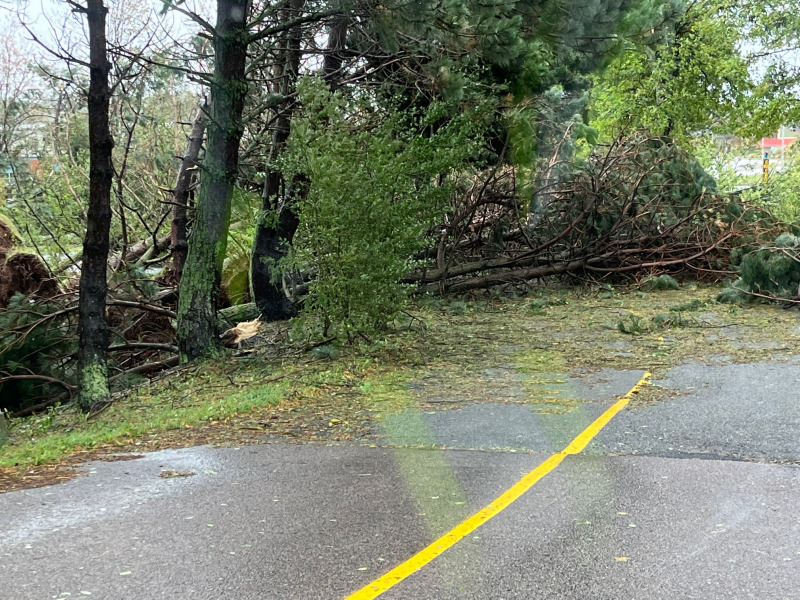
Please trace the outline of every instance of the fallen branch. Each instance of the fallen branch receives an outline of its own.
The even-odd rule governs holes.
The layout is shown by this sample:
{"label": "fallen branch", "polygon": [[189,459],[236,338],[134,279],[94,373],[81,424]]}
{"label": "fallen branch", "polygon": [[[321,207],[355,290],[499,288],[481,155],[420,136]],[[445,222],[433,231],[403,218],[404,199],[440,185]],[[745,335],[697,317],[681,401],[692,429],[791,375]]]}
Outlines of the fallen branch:
{"label": "fallen branch", "polygon": [[168,309],[143,302],[130,301],[109,299],[107,302],[107,306],[117,306],[140,309],[166,316],[173,319],[177,319],[177,315],[175,312]]}
{"label": "fallen branch", "polygon": [[20,418],[29,416],[39,411],[56,405],[72,397],[71,393],[64,393],[60,395],[40,403],[15,412],[7,414],[9,418]]}
{"label": "fallen branch", "polygon": [[169,368],[177,366],[181,363],[178,355],[164,360],[156,362],[146,363],[126,370],[110,378],[109,381],[113,382],[126,375],[135,374],[147,374],[157,372]]}
{"label": "fallen branch", "polygon": [[738,291],[751,296],[776,302],[781,302],[789,304],[800,304],[800,298],[788,298],[778,297],[771,294],[764,294],[751,291],[743,289],[738,287],[733,287]]}
{"label": "fallen branch", "polygon": [[[28,416],[50,407],[72,399],[75,387],[55,379],[42,376],[32,376],[8,376],[8,379],[29,379],[52,380],[51,383],[57,383],[66,386],[68,391],[62,394],[42,402],[9,414],[8,418],[20,418]],[[143,374],[156,372],[179,365],[179,357],[175,356],[162,361],[142,364],[127,370],[108,379],[112,383],[124,376],[130,374]],[[1,382],[7,378],[2,378]]]}
{"label": "fallen branch", "polygon": [[126,342],[128,343],[113,345],[108,347],[108,352],[131,350],[141,349],[144,350],[156,350],[169,352],[177,354],[178,350],[177,346],[169,344],[145,342]]}

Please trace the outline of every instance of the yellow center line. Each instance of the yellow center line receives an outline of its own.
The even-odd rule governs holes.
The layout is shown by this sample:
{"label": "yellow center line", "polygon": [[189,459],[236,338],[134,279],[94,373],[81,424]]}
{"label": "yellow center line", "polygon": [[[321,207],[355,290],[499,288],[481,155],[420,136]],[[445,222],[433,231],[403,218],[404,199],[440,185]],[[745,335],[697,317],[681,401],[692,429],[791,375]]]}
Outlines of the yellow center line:
{"label": "yellow center line", "polygon": [[381,577],[344,599],[347,600],[371,600],[378,597],[403,580],[429,563],[452,546],[508,507],[541,479],[553,470],[569,455],[580,453],[610,420],[628,404],[631,399],[647,382],[652,373],[646,372],[635,386],[624,396],[608,409],[581,433],[562,451],[554,454],[527,474],[491,503],[452,529],[419,552]]}

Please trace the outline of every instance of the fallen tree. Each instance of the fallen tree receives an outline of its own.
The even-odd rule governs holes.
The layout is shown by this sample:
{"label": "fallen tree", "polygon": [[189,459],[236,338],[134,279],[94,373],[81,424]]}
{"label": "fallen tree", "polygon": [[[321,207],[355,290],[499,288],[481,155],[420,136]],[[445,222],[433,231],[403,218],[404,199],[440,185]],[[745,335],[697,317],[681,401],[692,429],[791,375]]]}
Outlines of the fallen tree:
{"label": "fallen tree", "polygon": [[693,277],[717,279],[731,274],[731,253],[734,248],[773,236],[782,226],[763,209],[744,206],[737,197],[717,194],[714,182],[691,157],[666,140],[639,135],[616,141],[594,155],[568,180],[556,182],[533,192],[527,203],[514,194],[516,172],[510,168],[501,173],[491,172],[459,199],[442,226],[433,251],[421,268],[405,277],[403,283],[414,284],[418,293],[458,293],[507,284],[517,284],[549,276],[566,275],[594,281],[611,277],[639,277],[659,272],[690,271]]}
{"label": "fallen tree", "polygon": [[[770,279],[785,274],[787,289],[797,290],[798,274],[795,238],[777,238],[788,227],[760,208],[745,205],[738,197],[717,194],[714,182],[689,156],[664,139],[639,136],[618,140],[593,155],[567,178],[532,190],[518,183],[523,178],[519,169],[505,165],[460,178],[443,221],[430,231],[428,249],[417,257],[418,268],[401,279],[413,293],[462,293],[495,287],[526,285],[533,280],[559,276],[584,281],[636,279],[664,272],[686,273],[693,278],[722,279],[747,266],[756,276],[756,286],[745,290],[752,296],[774,297],[780,291],[767,286]],[[75,388],[75,293],[69,291],[31,303],[29,296],[18,294],[0,318],[0,396],[24,401],[3,407],[24,415],[71,398]],[[112,358],[112,383],[119,387],[132,377],[149,376],[177,364],[174,327],[176,290],[146,278],[143,270],[119,268],[112,276],[107,310],[113,338],[107,349]],[[260,312],[253,303],[217,310],[219,330],[234,329],[238,322],[255,320]],[[295,289],[302,297],[315,273],[309,271]],[[10,229],[1,239],[11,239]]]}

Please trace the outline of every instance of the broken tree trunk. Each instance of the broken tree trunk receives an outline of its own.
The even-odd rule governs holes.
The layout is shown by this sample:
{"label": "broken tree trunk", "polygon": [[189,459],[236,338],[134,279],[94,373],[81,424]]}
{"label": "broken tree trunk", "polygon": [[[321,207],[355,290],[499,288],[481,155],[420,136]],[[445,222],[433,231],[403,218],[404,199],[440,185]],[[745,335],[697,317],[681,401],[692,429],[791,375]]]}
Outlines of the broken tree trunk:
{"label": "broken tree trunk", "polygon": [[[293,304],[285,294],[274,270],[277,262],[285,256],[285,246],[291,243],[299,222],[291,204],[291,191],[287,192],[283,176],[274,164],[282,152],[290,134],[293,100],[301,59],[301,27],[291,27],[282,35],[279,59],[275,67],[276,77],[280,79],[280,93],[284,99],[278,109],[266,169],[266,175],[262,196],[262,209],[265,214],[278,214],[276,223],[267,223],[262,220],[258,223],[255,234],[251,265],[251,289],[253,298],[265,321],[281,320],[294,315],[295,310]],[[289,0],[286,10],[286,18],[299,14],[306,0]]]}

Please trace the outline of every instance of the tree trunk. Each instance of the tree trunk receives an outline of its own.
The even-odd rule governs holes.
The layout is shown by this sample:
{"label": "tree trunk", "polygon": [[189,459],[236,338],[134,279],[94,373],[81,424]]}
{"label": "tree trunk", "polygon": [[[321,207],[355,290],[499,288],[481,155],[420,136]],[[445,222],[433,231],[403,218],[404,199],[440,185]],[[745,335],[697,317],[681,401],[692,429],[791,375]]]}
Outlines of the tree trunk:
{"label": "tree trunk", "polygon": [[342,52],[345,48],[349,19],[348,15],[342,14],[334,18],[328,30],[328,41],[327,48],[323,63],[323,77],[332,89],[338,88],[338,84],[342,77],[341,69],[344,57]]}
{"label": "tree trunk", "polygon": [[105,26],[107,10],[102,0],[87,0],[87,16],[90,50],[90,84],[88,98],[88,108],[90,159],[90,187],[86,234],[83,249],[79,297],[78,401],[81,409],[88,411],[96,404],[108,401],[110,397],[107,361],[109,334],[106,318],[107,268],[111,214],[111,189],[113,174],[112,157],[113,141],[109,128],[109,110],[110,92],[108,78],[111,66],[107,59]]}
{"label": "tree trunk", "polygon": [[195,181],[198,170],[198,159],[203,140],[209,107],[204,98],[198,108],[188,140],[187,146],[178,173],[173,195],[172,218],[170,240],[170,247],[172,255],[172,271],[176,284],[180,282],[188,250],[187,229],[187,207],[191,189]]}
{"label": "tree trunk", "polygon": [[[300,44],[302,31],[297,27],[287,31],[284,37],[283,51],[276,67],[276,76],[281,78],[280,94],[288,99],[279,107],[268,160],[262,203],[262,210],[267,214],[277,214],[277,220],[270,223],[259,223],[256,230],[251,268],[251,288],[254,300],[264,320],[271,321],[285,319],[295,314],[295,308],[285,294],[274,272],[275,264],[286,255],[286,246],[291,243],[299,223],[299,219],[293,209],[293,196],[300,192],[296,181],[291,183],[288,191],[281,175],[274,167],[275,161],[283,150],[290,133],[293,100],[291,98],[295,91],[301,55]],[[339,75],[342,63],[341,51],[345,48],[348,20],[344,15],[335,18],[328,30],[328,45],[323,64],[323,76],[333,88]],[[305,0],[290,0],[289,14],[299,14],[305,4]]]}
{"label": "tree trunk", "polygon": [[182,361],[216,355],[220,348],[217,329],[216,307],[219,294],[222,266],[226,251],[232,194],[238,171],[239,145],[243,130],[242,115],[247,86],[245,74],[246,52],[250,37],[245,27],[250,0],[218,0],[216,31],[214,38],[215,59],[211,90],[211,112],[206,153],[202,168],[201,182],[185,267],[179,288],[178,321],[178,341]]}

